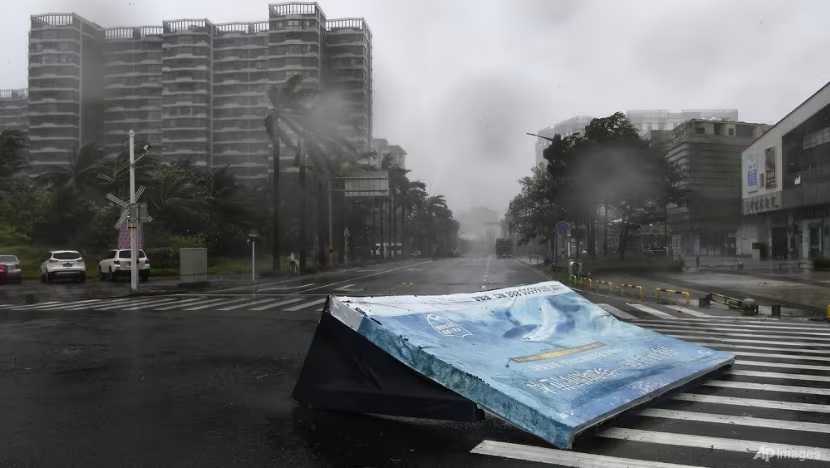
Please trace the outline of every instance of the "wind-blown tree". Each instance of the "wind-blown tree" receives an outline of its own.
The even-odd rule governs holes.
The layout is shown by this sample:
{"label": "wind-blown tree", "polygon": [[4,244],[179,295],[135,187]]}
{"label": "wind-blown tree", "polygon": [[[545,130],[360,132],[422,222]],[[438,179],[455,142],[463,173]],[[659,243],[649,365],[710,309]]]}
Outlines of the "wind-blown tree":
{"label": "wind-blown tree", "polygon": [[675,167],[666,163],[662,155],[650,148],[647,142],[639,138],[636,130],[622,113],[616,113],[608,117],[593,120],[585,129],[584,135],[576,135],[565,137],[556,136],[545,150],[544,155],[549,164],[547,169],[551,178],[549,201],[559,207],[563,218],[573,222],[584,230],[590,256],[595,254],[597,215],[600,207],[613,209],[619,219],[619,233],[618,252],[623,259],[630,233],[644,222],[658,219],[665,216],[664,202],[681,196],[674,191],[678,180]]}
{"label": "wind-blown tree", "polygon": [[554,226],[562,217],[562,211],[560,207],[551,201],[550,196],[553,190],[550,173],[539,166],[533,168],[532,176],[525,177],[520,180],[521,192],[510,202],[507,216],[511,230],[518,234],[518,242],[523,245],[535,241],[540,241],[550,244],[554,239],[555,233]]}
{"label": "wind-blown tree", "polygon": [[0,133],[0,180],[5,181],[18,174],[26,168],[28,164],[25,154],[27,147],[27,140],[25,135],[22,131],[16,130],[5,130]]}
{"label": "wind-blown tree", "polygon": [[292,139],[288,132],[289,122],[296,118],[303,108],[303,102],[309,94],[301,88],[302,75],[293,75],[281,86],[273,85],[267,93],[270,104],[268,115],[264,118],[264,124],[272,146],[272,261],[272,270],[276,272],[280,270],[281,239],[280,220],[280,208],[281,204],[280,189],[280,157],[282,144],[291,145]]}
{"label": "wind-blown tree", "polygon": [[[278,259],[280,248],[280,230],[279,159],[281,142],[295,152],[295,163],[299,166],[300,198],[300,258],[301,268],[305,267],[308,244],[306,233],[307,221],[308,163],[314,168],[318,178],[329,179],[333,178],[337,171],[357,160],[357,150],[341,134],[337,126],[338,122],[336,109],[339,105],[332,94],[323,95],[302,87],[302,75],[292,75],[283,86],[270,88],[268,95],[272,106],[264,121],[274,149],[274,155],[272,188],[274,200],[273,231],[274,271],[279,270]],[[318,220],[318,239],[323,239],[322,224]],[[318,182],[317,196],[322,197],[323,184]],[[317,209],[318,217],[321,210]]]}

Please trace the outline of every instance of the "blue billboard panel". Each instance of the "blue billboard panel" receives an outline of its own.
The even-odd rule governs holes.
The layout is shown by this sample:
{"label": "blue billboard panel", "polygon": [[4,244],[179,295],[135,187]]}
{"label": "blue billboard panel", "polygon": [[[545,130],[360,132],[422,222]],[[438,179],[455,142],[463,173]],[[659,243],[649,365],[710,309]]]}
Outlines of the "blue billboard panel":
{"label": "blue billboard panel", "polygon": [[732,354],[684,342],[619,320],[557,281],[477,293],[436,296],[331,297],[328,310],[334,317],[407,366],[438,383],[477,403],[481,407],[561,448],[570,448],[577,433],[620,412],[733,362]]}

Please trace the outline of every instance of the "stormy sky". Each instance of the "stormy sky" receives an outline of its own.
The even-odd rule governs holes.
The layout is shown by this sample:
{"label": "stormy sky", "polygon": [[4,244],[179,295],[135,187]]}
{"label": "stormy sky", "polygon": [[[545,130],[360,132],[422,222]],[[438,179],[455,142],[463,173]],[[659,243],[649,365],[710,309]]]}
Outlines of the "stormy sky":
{"label": "stormy sky", "polygon": [[[482,204],[502,212],[518,189],[517,181],[532,167],[534,139],[523,135],[576,114],[604,115],[625,109],[737,107],[742,120],[774,123],[830,79],[830,29],[830,1],[695,0],[585,1],[557,0],[331,0],[319,2],[329,18],[362,16],[369,22],[374,38],[375,135],[405,147],[413,177],[426,181],[431,192],[445,194],[454,212]],[[73,11],[105,27],[158,24],[164,19],[205,18],[218,22],[265,20],[268,2],[263,0],[29,0],[5,2],[0,22],[1,44],[0,87],[26,87],[28,18],[30,14]]]}

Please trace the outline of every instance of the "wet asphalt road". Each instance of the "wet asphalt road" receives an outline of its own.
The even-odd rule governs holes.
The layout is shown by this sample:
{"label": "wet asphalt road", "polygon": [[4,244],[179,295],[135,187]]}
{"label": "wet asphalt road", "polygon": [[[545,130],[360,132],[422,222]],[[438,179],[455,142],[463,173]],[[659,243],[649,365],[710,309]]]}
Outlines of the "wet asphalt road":
{"label": "wet asphalt road", "polygon": [[[317,277],[275,281],[177,297],[151,299],[144,306],[106,301],[49,305],[26,309],[0,308],[0,466],[543,466],[538,464],[468,453],[484,439],[548,447],[544,442],[492,417],[477,423],[456,423],[323,412],[298,406],[290,396],[320,314],[316,301],[335,290],[345,294],[436,294],[474,291],[545,280],[541,273],[516,260],[481,257],[408,262],[346,271]],[[750,409],[734,406],[667,401],[658,405],[665,410],[700,409],[728,417],[745,415],[797,421],[820,426],[784,431],[628,414],[614,421],[617,427],[803,445],[830,450],[830,426],[826,426],[830,398],[819,390],[805,395],[766,390],[753,393],[755,398],[816,405],[816,413],[790,409]],[[577,440],[577,451],[620,457],[707,466],[822,466],[823,462],[786,459],[758,460],[750,453],[659,443],[635,442],[588,434]],[[751,371],[799,372],[830,380],[830,368],[807,357],[755,359],[768,365],[744,367]],[[617,297],[588,296],[626,311],[645,325],[650,319]],[[748,381],[827,388],[829,383],[743,378]],[[702,394],[739,397],[748,394],[746,390],[706,387]],[[816,369],[800,371],[780,369],[787,363],[800,363]]]}

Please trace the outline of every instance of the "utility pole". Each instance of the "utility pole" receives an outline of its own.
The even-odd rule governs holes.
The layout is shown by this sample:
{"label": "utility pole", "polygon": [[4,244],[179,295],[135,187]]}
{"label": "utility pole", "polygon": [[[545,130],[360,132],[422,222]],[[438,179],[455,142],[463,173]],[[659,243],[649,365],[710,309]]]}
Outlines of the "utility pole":
{"label": "utility pole", "polygon": [[131,130],[129,132],[129,179],[130,215],[128,225],[131,252],[130,257],[131,287],[130,285],[131,292],[137,292],[138,288],[137,243],[137,218],[138,212],[136,204],[135,183],[135,165],[134,142],[135,131]]}
{"label": "utility pole", "polygon": [[327,198],[328,204],[327,208],[328,220],[328,253],[327,257],[329,260],[329,266],[334,266],[334,249],[333,223],[332,200],[332,194],[331,175],[327,179],[326,189],[327,187]]}

